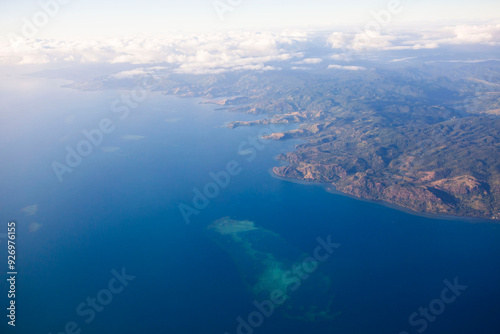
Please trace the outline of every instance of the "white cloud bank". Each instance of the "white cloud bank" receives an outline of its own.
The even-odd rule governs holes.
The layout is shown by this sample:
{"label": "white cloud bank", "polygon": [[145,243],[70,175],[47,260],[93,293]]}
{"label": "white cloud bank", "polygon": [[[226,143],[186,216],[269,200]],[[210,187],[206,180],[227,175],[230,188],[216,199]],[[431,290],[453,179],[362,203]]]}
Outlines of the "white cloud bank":
{"label": "white cloud bank", "polygon": [[[218,73],[240,70],[256,70],[263,71],[279,69],[285,61],[296,65],[293,69],[305,69],[313,65],[322,66],[323,58],[304,58],[309,48],[313,49],[318,47],[318,35],[323,41],[325,50],[342,49],[344,53],[380,50],[408,50],[433,49],[448,45],[500,45],[500,22],[481,25],[461,25],[428,29],[423,31],[400,31],[391,33],[369,32],[348,33],[344,32],[322,33],[312,33],[285,31],[280,33],[262,32],[237,32],[194,34],[173,34],[158,38],[132,38],[89,40],[60,40],[46,39],[28,40],[13,47],[9,44],[0,45],[0,64],[37,64],[69,62],[74,63],[117,63],[146,64],[150,66],[163,66],[176,73]],[[143,68],[114,74],[118,78],[126,78],[145,74]],[[343,54],[330,57],[335,60],[348,60]],[[353,67],[328,67],[331,68],[357,70],[364,69]]]}
{"label": "white cloud bank", "polygon": [[342,49],[352,51],[381,50],[409,50],[432,49],[447,45],[468,44],[478,44],[494,46],[500,46],[500,23],[477,25],[463,25],[451,26],[425,30],[418,32],[396,32],[383,34],[379,32],[369,31],[354,33],[333,32],[327,39],[327,44],[334,49]]}
{"label": "white cloud bank", "polygon": [[[276,67],[268,63],[285,61],[303,57],[301,53],[292,51],[295,44],[307,41],[307,34],[303,33],[285,32],[278,34],[274,33],[244,32],[213,34],[181,34],[171,35],[160,38],[134,38],[68,41],[58,40],[27,40],[14,48],[8,45],[0,45],[0,64],[42,64],[54,62],[154,64],[167,64],[180,73],[218,73],[230,70],[272,70]],[[118,74],[124,77],[143,74],[135,70]]]}

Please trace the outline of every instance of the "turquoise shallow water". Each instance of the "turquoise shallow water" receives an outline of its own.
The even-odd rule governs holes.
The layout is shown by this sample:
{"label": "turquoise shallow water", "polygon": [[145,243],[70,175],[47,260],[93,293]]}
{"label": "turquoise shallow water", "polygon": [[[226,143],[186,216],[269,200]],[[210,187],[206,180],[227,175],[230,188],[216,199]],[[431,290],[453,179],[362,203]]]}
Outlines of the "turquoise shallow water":
{"label": "turquoise shallow water", "polygon": [[[152,94],[122,121],[109,107],[124,91],[82,92],[59,88],[61,81],[26,78],[10,78],[12,84],[1,91],[0,176],[0,220],[16,219],[18,223],[18,333],[60,333],[68,322],[74,321],[84,333],[140,333],[144,332],[207,333],[237,333],[238,317],[245,318],[254,311],[254,297],[247,288],[233,257],[211,240],[205,228],[215,220],[227,216],[240,220],[247,219],[281,237],[292,248],[310,255],[318,245],[317,238],[329,237],[341,245],[328,260],[320,264],[321,273],[330,277],[335,310],[342,312],[336,319],[309,323],[287,318],[277,311],[253,331],[257,333],[399,333],[403,331],[414,333],[423,328],[424,315],[413,318],[419,325],[412,326],[407,319],[421,307],[426,308],[441,296],[445,279],[468,287],[436,317],[426,321],[426,333],[499,333],[500,283],[500,226],[489,223],[431,219],[409,214],[379,205],[328,193],[320,187],[287,182],[270,176],[269,169],[276,164],[275,155],[293,148],[293,142],[270,142],[265,144],[252,161],[238,153],[262,128],[239,128],[231,130],[220,126],[228,121],[255,118],[251,116],[219,111],[194,99],[184,99]],[[74,148],[84,138],[81,131],[94,129],[104,117],[111,119],[116,129],[60,183],[51,167],[52,161],[64,161],[67,144]],[[186,225],[177,205],[183,203],[191,206],[195,188],[202,189],[211,180],[210,173],[222,171],[234,159],[242,171]],[[123,269],[136,278],[90,321],[77,313],[77,306],[107,288],[114,271]],[[38,204],[38,211],[32,215],[20,211],[25,207]],[[270,252],[286,257],[281,246]],[[0,326],[9,332],[5,320]]]}

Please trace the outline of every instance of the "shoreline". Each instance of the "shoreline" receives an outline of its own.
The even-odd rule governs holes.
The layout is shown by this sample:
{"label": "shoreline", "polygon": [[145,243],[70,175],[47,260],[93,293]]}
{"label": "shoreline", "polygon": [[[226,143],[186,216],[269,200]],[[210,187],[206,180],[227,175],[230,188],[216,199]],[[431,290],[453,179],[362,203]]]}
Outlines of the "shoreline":
{"label": "shoreline", "polygon": [[416,216],[426,218],[437,220],[452,220],[476,224],[480,223],[499,224],[499,220],[476,217],[469,217],[449,215],[438,214],[415,211],[392,203],[381,200],[373,200],[355,196],[336,190],[332,184],[312,181],[307,181],[279,176],[273,172],[273,168],[269,168],[268,172],[272,177],[284,181],[309,186],[319,186],[326,192],[332,194],[350,198],[352,199],[366,202],[383,206],[392,209]]}

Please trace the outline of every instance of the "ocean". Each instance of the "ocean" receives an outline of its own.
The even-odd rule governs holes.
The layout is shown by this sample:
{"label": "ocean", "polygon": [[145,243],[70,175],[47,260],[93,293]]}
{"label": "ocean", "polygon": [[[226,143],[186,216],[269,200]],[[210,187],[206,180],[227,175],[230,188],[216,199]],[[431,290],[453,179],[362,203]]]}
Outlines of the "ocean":
{"label": "ocean", "polygon": [[[274,158],[279,154],[292,150],[297,141],[260,141],[258,136],[269,131],[265,126],[230,129],[223,126],[229,121],[258,119],[259,116],[233,113],[200,103],[200,99],[177,98],[156,92],[130,107],[126,118],[113,107],[127,91],[111,90],[88,92],[60,87],[68,82],[38,77],[13,75],[3,78],[0,93],[0,149],[2,162],[0,166],[0,233],[7,233],[7,222],[17,221],[16,329],[7,326],[7,318],[3,314],[2,333],[228,333],[441,333],[500,333],[500,225],[486,221],[422,217],[381,205],[326,192],[321,186],[289,182],[272,176],[269,169],[281,163]],[[257,227],[273,233],[299,253],[312,255],[318,245],[318,237],[341,245],[311,275],[326,275],[330,283],[328,292],[335,318],[307,321],[287,317],[282,311],[287,305],[277,306],[271,315],[249,319],[256,315],[255,296],[245,282],[236,253],[228,252],[210,237],[207,227],[222,217],[252,221]],[[79,151],[86,153],[69,168],[66,159],[70,150]],[[2,279],[0,299],[4,310],[8,307],[6,280]],[[278,243],[275,248],[266,246],[266,251],[277,257],[287,257]],[[95,146],[85,134],[104,127],[108,132],[94,138]],[[226,175],[228,168],[234,171],[228,180],[217,184],[213,175]],[[72,170],[59,175],[54,169],[54,161]],[[178,207],[182,204],[191,208],[187,221]],[[200,192],[206,200],[193,201]],[[7,246],[4,237],[0,246]]]}

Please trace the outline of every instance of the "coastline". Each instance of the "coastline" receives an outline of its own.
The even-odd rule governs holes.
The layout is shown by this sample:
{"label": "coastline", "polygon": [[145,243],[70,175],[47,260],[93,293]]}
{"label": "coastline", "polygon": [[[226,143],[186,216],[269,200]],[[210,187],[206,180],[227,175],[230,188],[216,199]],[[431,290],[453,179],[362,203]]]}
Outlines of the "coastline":
{"label": "coastline", "polygon": [[[474,223],[479,222],[500,222],[499,217],[472,216],[445,214],[417,211],[410,208],[382,200],[364,198],[345,193],[337,190],[333,184],[310,181],[305,181],[292,178],[281,177],[277,175],[271,169],[271,176],[287,181],[310,185],[313,184],[322,186],[326,191],[331,193],[349,197],[356,199],[378,204],[411,214],[433,219],[458,220],[463,220]],[[252,121],[261,119],[265,115],[270,116],[270,114],[265,112],[259,113],[253,113],[242,110],[234,110],[230,108],[235,106],[222,103],[218,103],[222,97],[213,98],[201,93],[192,92],[189,94],[180,94],[174,91],[167,91],[159,89],[157,91],[164,95],[179,98],[183,98],[194,99],[194,103],[205,105],[209,108],[215,111],[235,112],[241,115],[245,115]],[[242,96],[230,94],[232,95],[226,95],[221,99],[241,98]],[[302,125],[307,123],[298,122],[294,123],[294,127],[298,128]],[[309,142],[309,140],[297,138],[293,139],[305,142]],[[217,127],[222,128],[227,127],[228,122]],[[262,126],[265,124],[252,124],[249,126]],[[274,140],[271,138],[265,138],[268,140]],[[242,122],[249,122],[247,120]]]}
{"label": "coastline", "polygon": [[271,177],[284,181],[309,186],[318,186],[328,193],[350,198],[355,200],[362,201],[383,206],[392,209],[416,216],[430,219],[439,220],[459,221],[474,224],[482,223],[499,224],[499,220],[476,217],[470,217],[447,215],[422,212],[415,211],[392,203],[380,200],[373,200],[355,196],[336,190],[333,184],[310,181],[305,181],[297,179],[281,177],[273,172],[273,167],[267,170]]}

